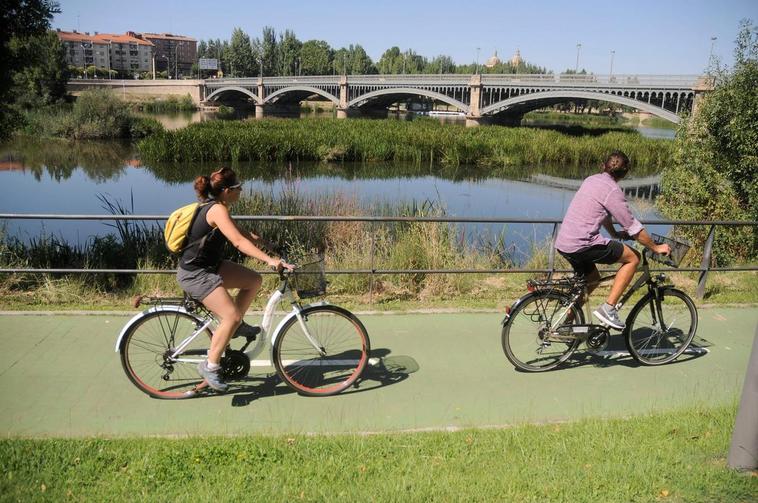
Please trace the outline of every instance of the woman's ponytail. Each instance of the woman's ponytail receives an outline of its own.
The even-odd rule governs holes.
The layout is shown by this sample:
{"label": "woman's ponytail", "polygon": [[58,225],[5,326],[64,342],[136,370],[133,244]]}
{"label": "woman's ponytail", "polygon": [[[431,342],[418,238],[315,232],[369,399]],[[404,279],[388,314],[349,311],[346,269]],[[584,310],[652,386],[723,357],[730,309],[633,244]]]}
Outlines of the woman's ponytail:
{"label": "woman's ponytail", "polygon": [[194,182],[194,190],[196,191],[198,199],[203,200],[207,200],[209,197],[211,186],[211,179],[207,176],[203,175],[196,178]]}

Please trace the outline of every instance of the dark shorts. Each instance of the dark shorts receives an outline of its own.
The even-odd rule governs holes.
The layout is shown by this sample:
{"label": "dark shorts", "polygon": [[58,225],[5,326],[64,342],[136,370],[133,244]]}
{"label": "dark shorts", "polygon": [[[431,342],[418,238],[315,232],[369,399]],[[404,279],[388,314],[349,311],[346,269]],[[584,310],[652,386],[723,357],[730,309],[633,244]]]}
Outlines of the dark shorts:
{"label": "dark shorts", "polygon": [[559,250],[558,251],[570,264],[574,270],[578,275],[585,276],[596,270],[595,264],[599,263],[604,264],[612,264],[618,262],[623,253],[625,245],[619,241],[610,241],[609,243],[593,246],[586,250],[570,253],[565,253]]}
{"label": "dark shorts", "polygon": [[200,269],[193,271],[186,270],[180,267],[177,272],[177,279],[180,286],[184,291],[194,299],[202,301],[214,290],[219,286],[223,286],[223,278],[215,271],[211,271],[204,269]]}

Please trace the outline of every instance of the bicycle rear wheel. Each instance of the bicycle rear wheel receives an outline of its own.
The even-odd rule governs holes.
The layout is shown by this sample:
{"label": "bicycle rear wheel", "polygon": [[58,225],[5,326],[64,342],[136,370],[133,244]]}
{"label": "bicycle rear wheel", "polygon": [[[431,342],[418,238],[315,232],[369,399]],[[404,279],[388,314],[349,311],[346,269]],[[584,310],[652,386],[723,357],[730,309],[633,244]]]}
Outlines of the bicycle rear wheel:
{"label": "bicycle rear wheel", "polygon": [[625,338],[628,350],[635,360],[646,365],[661,365],[674,360],[685,351],[691,342],[697,329],[698,319],[696,307],[690,298],[684,292],[668,287],[660,290],[660,302],[649,293],[634,306],[626,322]]}
{"label": "bicycle rear wheel", "polygon": [[365,328],[357,317],[345,309],[335,306],[315,306],[302,310],[302,325],[296,316],[289,319],[277,336],[273,348],[273,360],[277,373],[286,384],[301,394],[311,396],[327,396],[337,394],[355,383],[365,368],[367,363],[370,351],[370,341]]}
{"label": "bicycle rear wheel", "polygon": [[178,346],[202,326],[202,321],[187,313],[177,311],[161,310],[148,314],[134,324],[125,335],[120,346],[121,362],[126,375],[135,386],[152,397],[164,399],[179,399],[194,396],[193,389],[203,381],[197,371],[197,364],[205,359],[212,334],[208,328],[196,336],[176,358],[171,356]]}
{"label": "bicycle rear wheel", "polygon": [[[553,369],[569,358],[581,342],[578,338],[569,339],[563,342],[551,340],[550,331],[557,329],[552,325],[564,311],[570,300],[566,295],[556,292],[535,292],[523,297],[511,313],[502,330],[502,345],[506,356],[513,365],[522,370],[532,372],[539,372]],[[584,324],[583,312],[574,305],[570,312],[573,317],[572,324]]]}

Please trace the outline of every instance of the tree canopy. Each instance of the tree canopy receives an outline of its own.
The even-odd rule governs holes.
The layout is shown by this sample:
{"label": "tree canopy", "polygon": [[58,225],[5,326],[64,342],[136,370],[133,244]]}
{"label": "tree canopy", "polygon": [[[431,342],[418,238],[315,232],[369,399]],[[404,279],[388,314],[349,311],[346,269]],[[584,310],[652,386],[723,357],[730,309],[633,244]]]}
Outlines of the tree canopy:
{"label": "tree canopy", "polygon": [[[758,32],[750,21],[744,19],[736,42],[734,67],[730,70],[717,67],[710,70],[716,82],[714,91],[697,97],[700,101],[695,114],[684,121],[677,135],[675,161],[664,170],[662,183],[663,195],[659,203],[663,211],[672,218],[702,220],[758,220],[758,178],[756,174],[758,166]],[[715,243],[714,255],[719,264],[758,256],[758,234],[751,228],[736,228],[720,234]],[[695,242],[696,248],[702,249],[707,229],[686,229],[685,234]]]}

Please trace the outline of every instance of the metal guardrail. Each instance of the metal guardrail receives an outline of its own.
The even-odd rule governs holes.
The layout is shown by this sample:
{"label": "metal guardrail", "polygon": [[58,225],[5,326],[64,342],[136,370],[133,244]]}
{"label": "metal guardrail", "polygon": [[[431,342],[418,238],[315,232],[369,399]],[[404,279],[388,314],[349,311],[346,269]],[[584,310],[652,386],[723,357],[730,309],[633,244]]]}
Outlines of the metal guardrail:
{"label": "metal guardrail", "polygon": [[[338,275],[368,274],[373,275],[406,274],[470,274],[493,273],[540,273],[571,272],[571,270],[555,268],[555,251],[554,244],[562,219],[549,218],[451,217],[388,217],[366,216],[259,216],[240,215],[232,217],[238,221],[279,221],[283,222],[304,221],[389,223],[394,222],[463,223],[484,224],[523,224],[552,225],[548,268],[470,269],[378,269],[374,268],[375,246],[374,233],[372,233],[370,264],[370,269],[360,269],[331,271],[327,273]],[[758,265],[750,265],[734,267],[711,267],[713,245],[717,227],[739,227],[750,226],[758,228],[758,221],[707,221],[685,220],[644,220],[644,225],[708,226],[709,230],[704,247],[703,258],[700,267],[678,268],[654,268],[650,271],[700,272],[696,296],[703,298],[708,274],[714,272],[758,271]],[[93,221],[165,221],[169,215],[100,215],[22,214],[0,213],[0,220],[70,220]],[[19,273],[61,273],[65,274],[86,273],[131,274],[174,274],[176,270],[150,269],[76,269],[54,268],[0,268],[0,274]]]}

